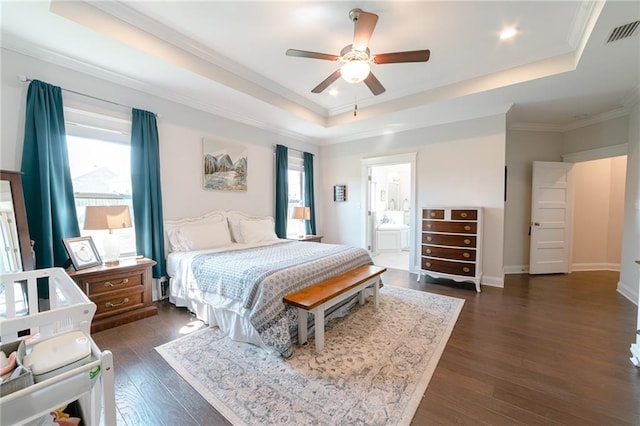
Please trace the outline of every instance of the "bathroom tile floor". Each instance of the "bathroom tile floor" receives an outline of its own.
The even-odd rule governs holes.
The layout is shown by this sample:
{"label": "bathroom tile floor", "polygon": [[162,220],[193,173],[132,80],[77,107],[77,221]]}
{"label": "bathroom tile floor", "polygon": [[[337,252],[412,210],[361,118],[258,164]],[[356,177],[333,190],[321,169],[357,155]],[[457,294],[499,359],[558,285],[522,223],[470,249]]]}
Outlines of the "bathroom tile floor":
{"label": "bathroom tile floor", "polygon": [[378,253],[372,256],[375,264],[381,266],[385,266],[389,268],[397,269],[407,271],[409,270],[409,251],[399,251],[401,252],[382,253]]}

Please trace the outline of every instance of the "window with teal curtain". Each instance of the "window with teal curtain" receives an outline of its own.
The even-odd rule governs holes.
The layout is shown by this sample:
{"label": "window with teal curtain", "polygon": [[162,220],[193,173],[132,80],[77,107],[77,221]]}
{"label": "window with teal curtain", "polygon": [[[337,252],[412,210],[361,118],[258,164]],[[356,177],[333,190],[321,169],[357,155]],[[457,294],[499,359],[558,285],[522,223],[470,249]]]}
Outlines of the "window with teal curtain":
{"label": "window with teal curtain", "polygon": [[287,235],[287,219],[288,197],[288,149],[286,146],[276,145],[275,174],[276,174],[275,191],[275,231],[277,236],[284,239]]}
{"label": "window with teal curtain", "polygon": [[68,258],[62,239],[80,236],[68,159],[61,88],[34,79],[30,84],[27,92],[25,130],[21,170],[24,196],[30,236],[34,243],[36,268],[46,268],[63,265]]}
{"label": "window with teal curtain", "polygon": [[166,275],[165,259],[161,185],[159,150],[159,141],[155,114],[144,110],[132,109],[131,151],[132,197],[136,235],[137,252],[158,262],[153,268],[153,278],[160,278]]}
{"label": "window with teal curtain", "polygon": [[315,235],[316,233],[314,190],[313,154],[304,151],[303,157],[304,165],[304,184],[305,188],[304,193],[304,205],[310,208],[310,220],[306,221],[306,233],[310,235]]}

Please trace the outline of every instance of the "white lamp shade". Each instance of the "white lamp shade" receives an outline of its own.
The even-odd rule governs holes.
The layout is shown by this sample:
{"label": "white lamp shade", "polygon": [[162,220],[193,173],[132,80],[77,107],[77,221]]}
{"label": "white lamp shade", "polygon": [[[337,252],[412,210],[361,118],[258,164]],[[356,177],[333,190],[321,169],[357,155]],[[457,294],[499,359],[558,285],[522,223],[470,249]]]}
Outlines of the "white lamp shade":
{"label": "white lamp shade", "polygon": [[345,63],[341,68],[341,75],[344,80],[350,83],[357,83],[362,81],[369,75],[370,71],[370,66],[369,62],[361,60],[352,60]]}

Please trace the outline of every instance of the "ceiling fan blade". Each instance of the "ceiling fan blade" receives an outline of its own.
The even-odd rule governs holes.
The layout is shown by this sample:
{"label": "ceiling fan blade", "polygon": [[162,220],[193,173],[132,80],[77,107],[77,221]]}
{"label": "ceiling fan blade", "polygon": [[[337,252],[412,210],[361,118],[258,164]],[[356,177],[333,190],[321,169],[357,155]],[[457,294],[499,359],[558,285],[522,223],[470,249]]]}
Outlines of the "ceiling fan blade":
{"label": "ceiling fan blade", "polygon": [[430,56],[430,50],[415,50],[417,51],[396,52],[392,53],[376,54],[374,57],[373,62],[376,64],[399,63],[414,62],[425,62],[429,60]]}
{"label": "ceiling fan blade", "polygon": [[340,77],[341,73],[340,74],[340,69],[338,69],[323,81],[310,92],[315,93],[320,93],[323,91]]}
{"label": "ceiling fan blade", "polygon": [[365,51],[368,46],[369,41],[376,25],[378,19],[378,15],[366,12],[355,8],[350,14],[355,25],[354,32],[354,37],[352,45],[355,50]]}
{"label": "ceiling fan blade", "polygon": [[364,79],[364,82],[374,95],[376,96],[386,91],[386,90],[382,85],[378,79],[374,76],[372,72],[370,72],[368,76]]}
{"label": "ceiling fan blade", "polygon": [[333,61],[337,61],[339,57],[336,55],[306,51],[294,49],[288,49],[286,52],[286,56],[299,57],[327,60]]}

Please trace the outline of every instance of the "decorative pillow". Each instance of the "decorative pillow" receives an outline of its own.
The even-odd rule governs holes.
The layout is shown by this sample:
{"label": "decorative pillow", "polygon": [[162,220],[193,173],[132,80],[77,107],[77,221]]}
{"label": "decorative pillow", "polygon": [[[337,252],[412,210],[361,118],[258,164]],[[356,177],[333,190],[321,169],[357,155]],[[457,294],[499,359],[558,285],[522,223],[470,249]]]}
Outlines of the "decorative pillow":
{"label": "decorative pillow", "polygon": [[274,231],[274,225],[272,221],[268,219],[262,220],[245,220],[239,221],[239,231],[243,243],[253,243],[277,240],[278,239]]}
{"label": "decorative pillow", "polygon": [[188,250],[200,250],[222,246],[230,244],[231,240],[228,227],[226,221],[218,221],[216,222],[209,222],[198,224],[193,224],[183,225],[180,229],[183,242],[188,248]]}
{"label": "decorative pillow", "polygon": [[171,252],[188,251],[189,249],[179,228],[176,228],[167,230],[167,237],[169,245],[169,251]]}

